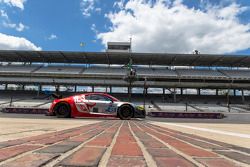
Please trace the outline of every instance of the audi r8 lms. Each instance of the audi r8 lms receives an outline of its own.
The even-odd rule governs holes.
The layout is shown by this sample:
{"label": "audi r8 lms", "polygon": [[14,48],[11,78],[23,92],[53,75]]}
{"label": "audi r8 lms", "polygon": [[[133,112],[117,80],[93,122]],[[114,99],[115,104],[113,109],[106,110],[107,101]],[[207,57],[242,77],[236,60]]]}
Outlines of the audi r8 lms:
{"label": "audi r8 lms", "polygon": [[59,97],[59,99],[55,99],[52,103],[47,114],[47,115],[68,118],[73,117],[71,118],[78,117],[117,117],[121,119],[141,118],[145,118],[145,110],[142,106],[138,106],[132,103],[127,102],[123,102],[112,96],[108,94],[104,93],[86,93],[78,95],[77,95],[64,98]]}

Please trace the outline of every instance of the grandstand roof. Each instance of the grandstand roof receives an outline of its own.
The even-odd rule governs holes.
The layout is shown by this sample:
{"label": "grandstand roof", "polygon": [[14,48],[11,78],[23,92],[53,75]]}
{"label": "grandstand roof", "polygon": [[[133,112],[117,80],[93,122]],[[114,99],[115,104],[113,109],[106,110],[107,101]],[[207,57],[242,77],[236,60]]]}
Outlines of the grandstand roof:
{"label": "grandstand roof", "polygon": [[133,59],[133,64],[138,65],[155,65],[178,66],[213,66],[236,67],[250,67],[250,56],[236,55],[232,55],[198,54],[199,55],[191,54],[180,54],[158,53],[134,53],[94,52],[78,52],[56,51],[12,51],[0,50],[0,62],[32,62],[55,63],[74,63],[78,64],[82,63],[87,64],[124,64],[128,62],[130,57]]}

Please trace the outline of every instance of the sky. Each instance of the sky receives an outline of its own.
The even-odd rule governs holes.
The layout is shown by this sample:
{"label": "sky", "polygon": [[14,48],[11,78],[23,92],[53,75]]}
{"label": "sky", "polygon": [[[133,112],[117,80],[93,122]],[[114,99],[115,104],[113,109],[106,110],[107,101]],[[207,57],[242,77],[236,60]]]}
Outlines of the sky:
{"label": "sky", "polygon": [[[199,50],[200,53],[219,54],[239,54],[250,55],[250,1],[246,0],[0,0],[0,50],[31,50],[54,51],[85,51],[96,52],[105,51],[107,42],[127,42],[132,41],[132,52],[138,52],[179,53],[191,53],[195,50]],[[80,43],[85,43],[81,47]]]}

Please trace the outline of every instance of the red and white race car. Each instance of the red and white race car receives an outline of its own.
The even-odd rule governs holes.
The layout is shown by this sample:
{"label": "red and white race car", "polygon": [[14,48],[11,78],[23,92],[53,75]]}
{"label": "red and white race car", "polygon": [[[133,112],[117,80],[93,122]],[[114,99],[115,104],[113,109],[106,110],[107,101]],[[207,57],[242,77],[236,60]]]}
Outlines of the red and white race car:
{"label": "red and white race car", "polygon": [[135,104],[127,102],[122,102],[120,101],[116,98],[108,94],[104,93],[83,93],[85,94],[81,94],[64,98],[59,99],[55,99],[52,103],[48,112],[47,115],[51,115],[49,116],[55,115],[59,117],[69,118],[70,117],[117,117],[121,119],[141,118],[145,118],[145,110],[144,108],[140,106],[136,106]]}

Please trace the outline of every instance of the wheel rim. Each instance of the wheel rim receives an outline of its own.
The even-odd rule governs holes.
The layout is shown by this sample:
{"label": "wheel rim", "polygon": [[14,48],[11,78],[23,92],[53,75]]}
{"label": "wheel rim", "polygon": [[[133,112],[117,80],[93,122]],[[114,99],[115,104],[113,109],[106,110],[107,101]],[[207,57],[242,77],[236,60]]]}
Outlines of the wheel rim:
{"label": "wheel rim", "polygon": [[122,116],[126,118],[129,117],[130,117],[131,113],[131,110],[130,109],[126,107],[126,109],[125,107],[122,111]]}
{"label": "wheel rim", "polygon": [[65,115],[67,111],[67,107],[64,105],[63,105],[59,107],[58,110],[58,114],[61,115]]}

